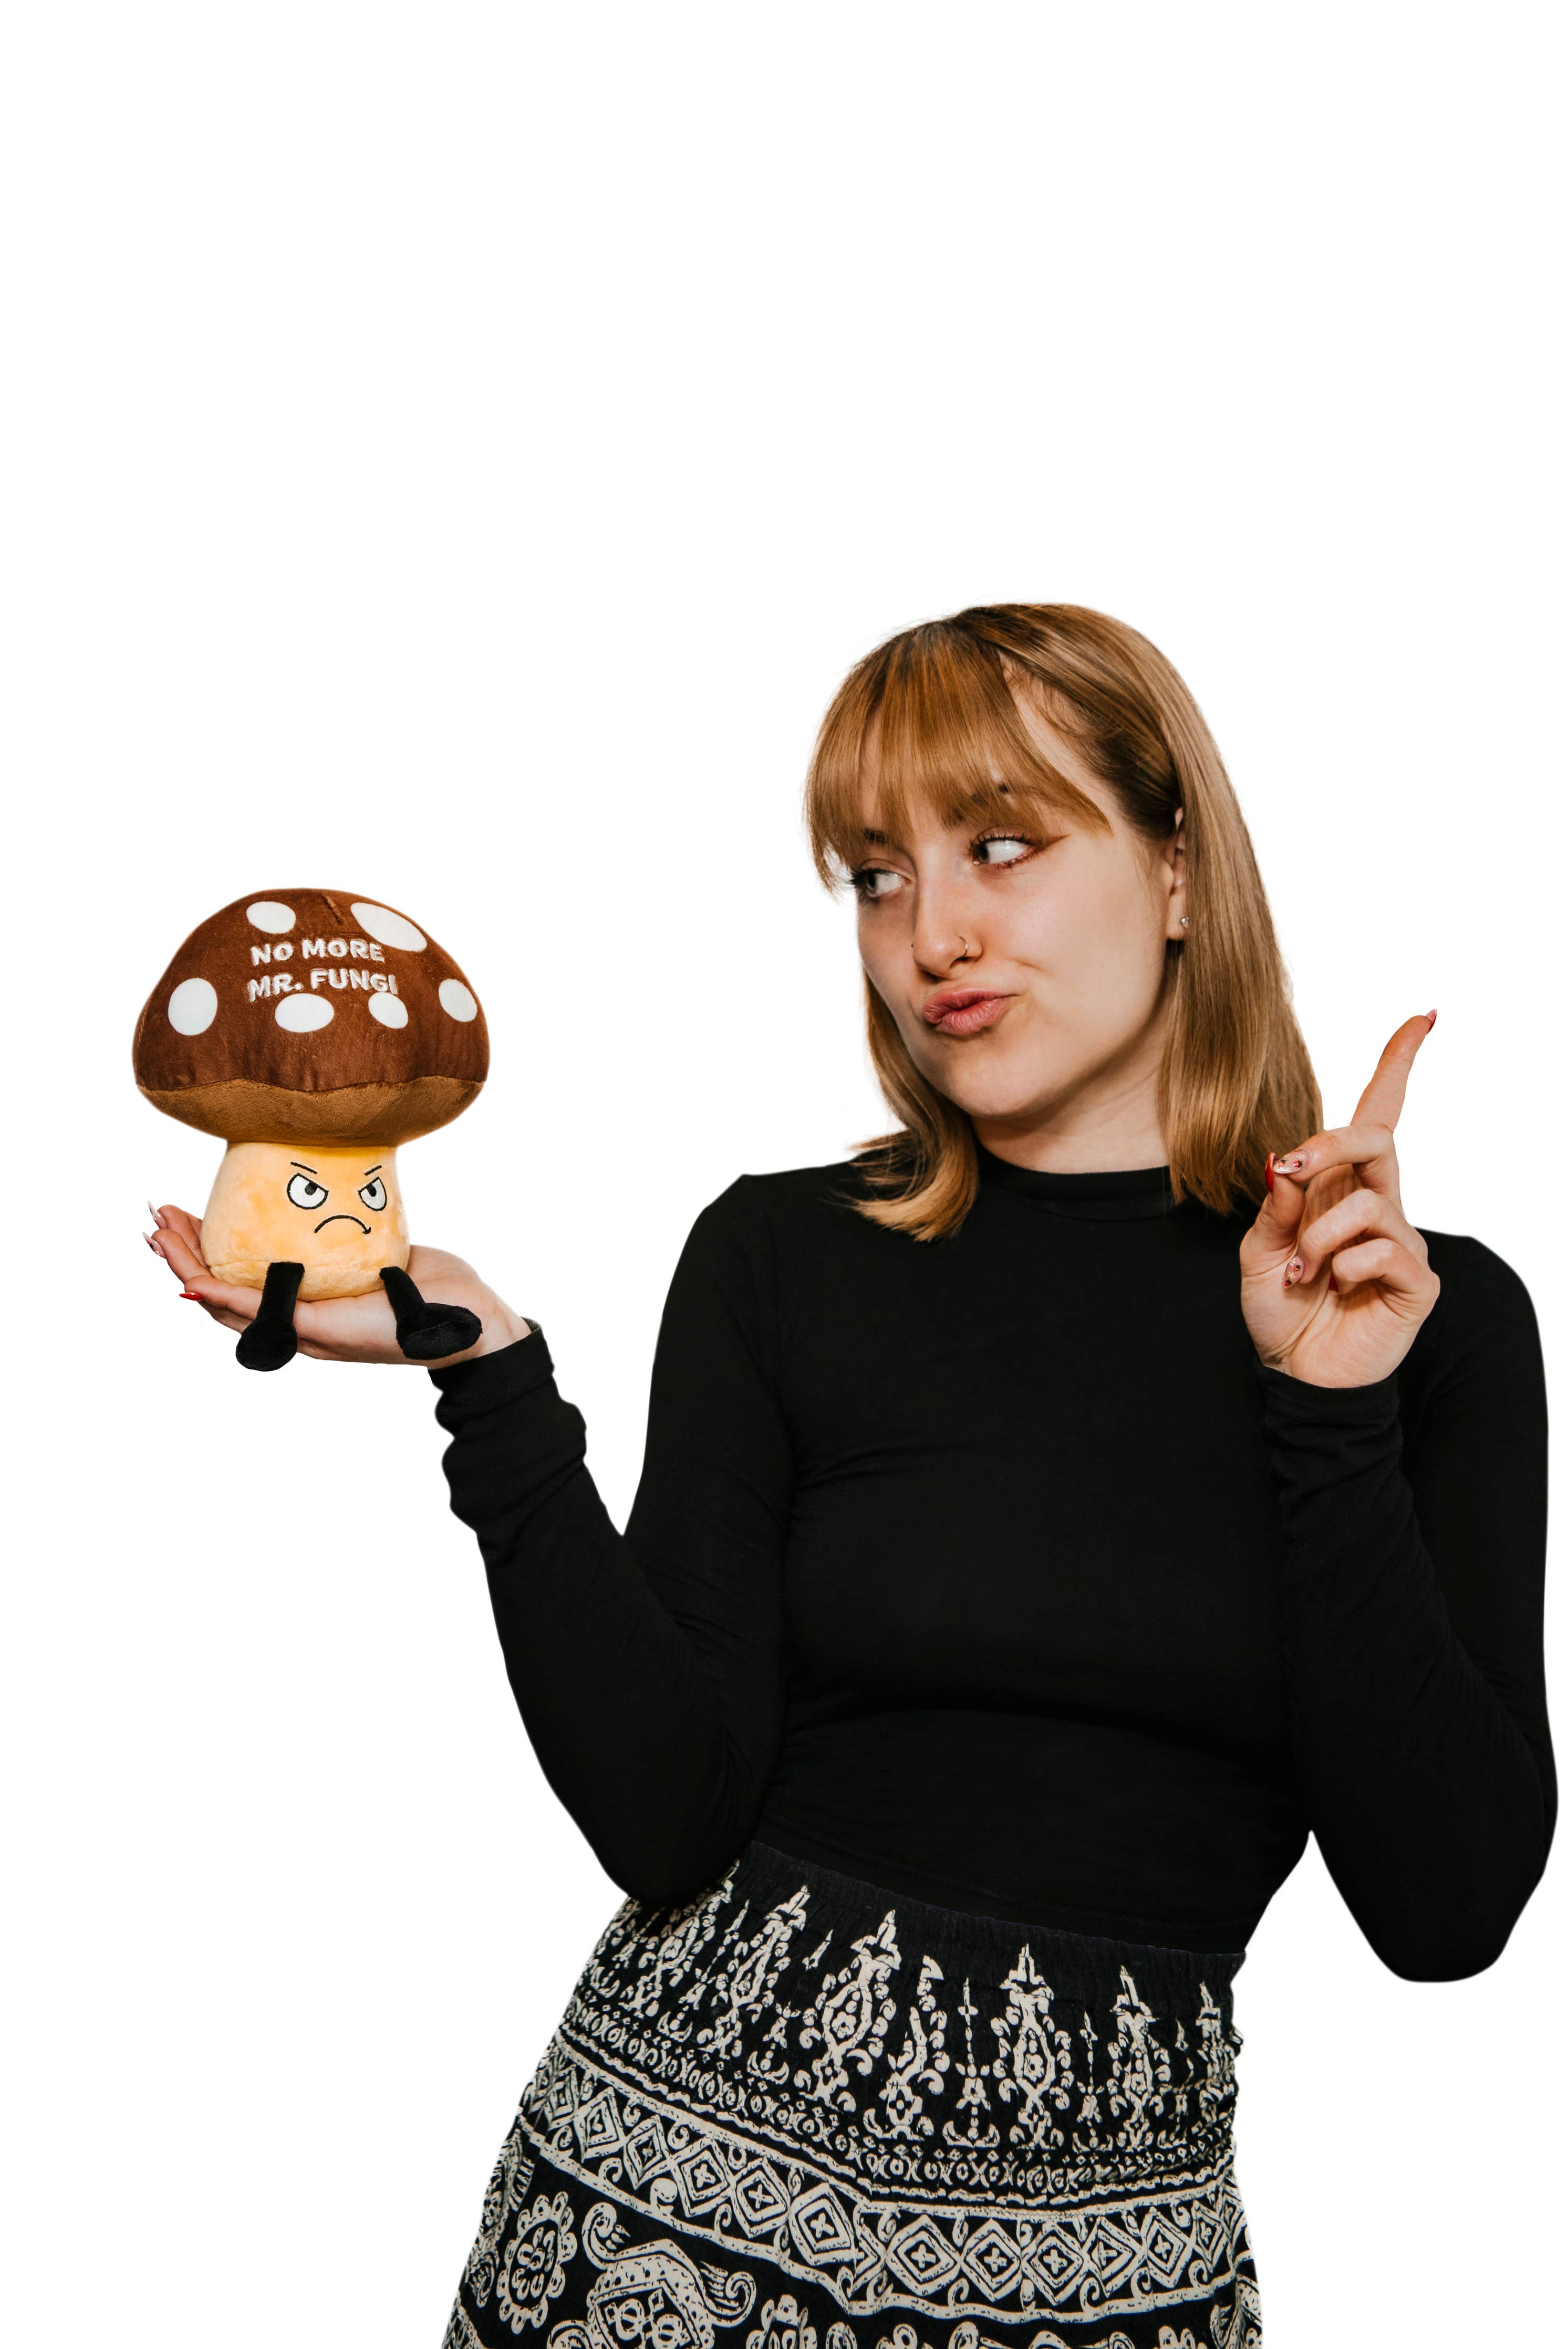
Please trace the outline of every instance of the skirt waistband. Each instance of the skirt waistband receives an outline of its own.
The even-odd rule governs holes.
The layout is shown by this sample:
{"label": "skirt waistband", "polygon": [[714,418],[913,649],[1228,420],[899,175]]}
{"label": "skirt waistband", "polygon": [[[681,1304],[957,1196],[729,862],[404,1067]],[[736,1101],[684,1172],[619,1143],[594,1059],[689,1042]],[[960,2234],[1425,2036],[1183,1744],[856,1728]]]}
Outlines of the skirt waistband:
{"label": "skirt waistband", "polygon": [[1021,1937],[1062,1998],[1098,2007],[1116,1998],[1125,1971],[1135,1974],[1139,1991],[1172,2013],[1188,2014],[1211,2003],[1231,2023],[1233,1981],[1244,1960],[1245,1951],[1205,1952],[1073,1932],[1034,1922],[955,1910],[886,1889],[753,1839],[746,1845],[727,1879],[732,1902],[750,1901],[759,1909],[772,1909],[804,1885],[814,1920],[850,1932],[863,1931],[893,1911],[901,1934],[938,1961],[950,1979],[968,1971],[1002,1974],[1019,1958]]}

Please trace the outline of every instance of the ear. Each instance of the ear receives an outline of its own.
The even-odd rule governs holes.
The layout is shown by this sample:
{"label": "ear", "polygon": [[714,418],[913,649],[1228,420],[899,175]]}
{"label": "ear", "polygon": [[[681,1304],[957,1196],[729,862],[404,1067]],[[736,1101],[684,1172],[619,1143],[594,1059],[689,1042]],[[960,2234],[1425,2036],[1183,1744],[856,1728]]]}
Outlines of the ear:
{"label": "ear", "polygon": [[1184,810],[1177,808],[1171,834],[1158,851],[1168,889],[1166,935],[1168,940],[1183,940],[1189,935],[1181,919],[1187,911]]}

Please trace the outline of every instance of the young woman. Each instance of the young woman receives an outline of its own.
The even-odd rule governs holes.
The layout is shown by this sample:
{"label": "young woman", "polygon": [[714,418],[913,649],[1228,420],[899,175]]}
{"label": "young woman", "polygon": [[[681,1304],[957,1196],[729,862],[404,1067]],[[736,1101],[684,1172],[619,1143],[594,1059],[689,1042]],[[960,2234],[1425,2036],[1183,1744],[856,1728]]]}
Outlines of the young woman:
{"label": "young woman", "polygon": [[[1403,1212],[1393,1130],[1429,1013],[1397,1029],[1348,1126],[1326,1132],[1243,822],[1203,719],[1170,665],[1135,631],[1083,608],[979,608],[895,636],[852,671],[825,719],[806,795],[818,869],[854,883],[874,1060],[898,1129],[848,1163],[739,1180],[699,1217],[673,1279],[655,1359],[645,1470],[624,1536],[610,1524],[584,1464],[583,1420],[556,1392],[545,1340],[455,1257],[415,1250],[420,1288],[482,1316],[481,1342],[433,1373],[454,1508],[478,1533],[515,1699],[549,1780],[627,1897],[590,1958],[502,2150],[447,2333],[450,2349],[544,2333],[550,2349],[1244,2348],[1262,2336],[1233,2151],[1233,1979],[1256,1921],[1313,1833],[1366,1940],[1398,1975],[1446,1981],[1492,1963],[1542,1870],[1556,1811],[1542,1660],[1545,1402],[1535,1319],[1521,1281],[1478,1240],[1417,1230]],[[333,1361],[403,1360],[380,1295],[298,1309],[304,1350]],[[219,1322],[243,1329],[259,1300],[206,1278],[195,1220],[165,1209],[156,1245]]]}

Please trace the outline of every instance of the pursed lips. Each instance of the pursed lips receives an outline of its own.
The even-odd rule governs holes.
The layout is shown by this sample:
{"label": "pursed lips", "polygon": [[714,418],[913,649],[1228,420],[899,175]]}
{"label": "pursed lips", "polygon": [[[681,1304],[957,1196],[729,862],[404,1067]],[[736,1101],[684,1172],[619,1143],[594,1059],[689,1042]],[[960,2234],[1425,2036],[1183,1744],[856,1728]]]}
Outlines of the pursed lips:
{"label": "pursed lips", "polygon": [[978,988],[950,990],[932,997],[921,1007],[921,1016],[926,1024],[942,1033],[961,1036],[975,1032],[992,1024],[1012,999],[1006,991]]}

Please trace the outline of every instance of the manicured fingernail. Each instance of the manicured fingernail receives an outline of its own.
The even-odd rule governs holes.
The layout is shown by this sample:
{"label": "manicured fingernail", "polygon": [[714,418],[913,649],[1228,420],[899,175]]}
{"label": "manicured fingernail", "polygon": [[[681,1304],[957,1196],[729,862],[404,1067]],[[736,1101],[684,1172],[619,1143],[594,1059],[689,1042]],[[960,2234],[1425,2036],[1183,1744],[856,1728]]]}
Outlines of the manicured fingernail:
{"label": "manicured fingernail", "polygon": [[1428,1033],[1435,1024],[1438,1015],[1438,1011],[1434,1009],[1428,1013]]}
{"label": "manicured fingernail", "polygon": [[1337,1282],[1331,1269],[1328,1280],[1328,1288],[1330,1292],[1337,1294]]}
{"label": "manicured fingernail", "polygon": [[1274,1187],[1274,1176],[1273,1173],[1274,1162],[1273,1153],[1270,1151],[1265,1166],[1265,1179],[1268,1191],[1272,1194]]}
{"label": "manicured fingernail", "polygon": [[155,1225],[160,1230],[165,1227],[165,1216],[150,1200],[147,1204],[150,1213],[153,1217]]}
{"label": "manicured fingernail", "polygon": [[182,1290],[179,1293],[182,1299],[185,1301],[202,1301],[197,1293],[187,1290]]}
{"label": "manicured fingernail", "polygon": [[1300,1170],[1305,1163],[1302,1153],[1293,1153],[1272,1161],[1276,1171],[1292,1174]]}
{"label": "manicured fingernail", "polygon": [[161,1246],[156,1238],[150,1236],[144,1236],[151,1251],[163,1261],[168,1262],[165,1251]]}
{"label": "manicured fingernail", "polygon": [[1302,1275],[1303,1268],[1302,1260],[1294,1257],[1286,1268],[1283,1285],[1288,1288],[1295,1283]]}

